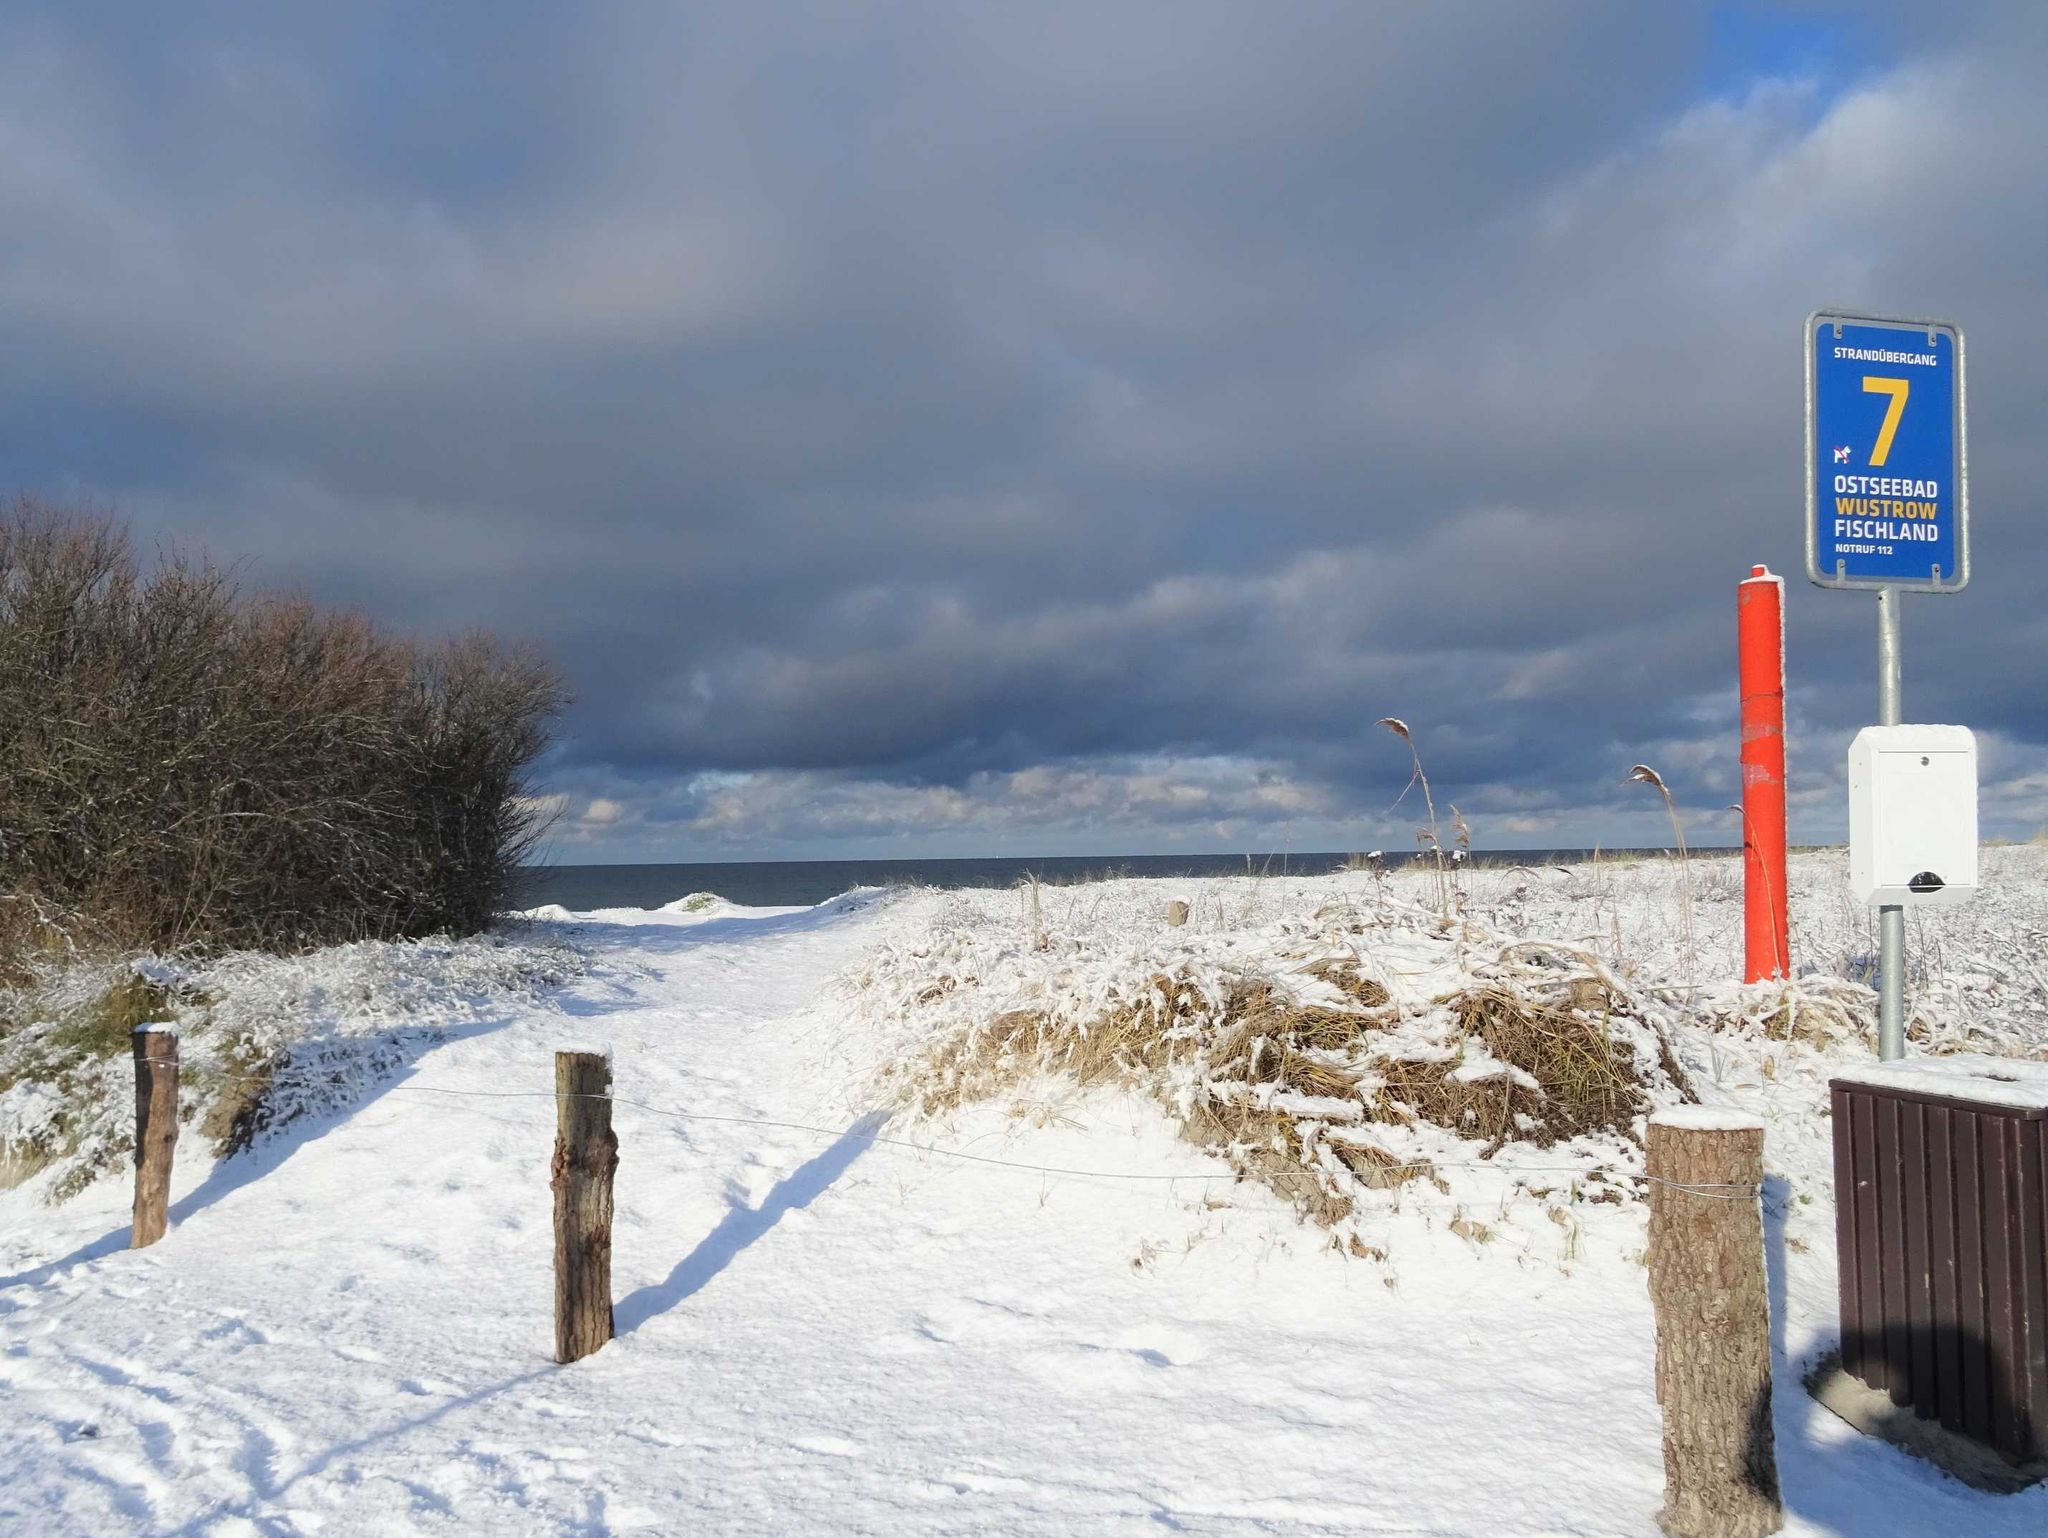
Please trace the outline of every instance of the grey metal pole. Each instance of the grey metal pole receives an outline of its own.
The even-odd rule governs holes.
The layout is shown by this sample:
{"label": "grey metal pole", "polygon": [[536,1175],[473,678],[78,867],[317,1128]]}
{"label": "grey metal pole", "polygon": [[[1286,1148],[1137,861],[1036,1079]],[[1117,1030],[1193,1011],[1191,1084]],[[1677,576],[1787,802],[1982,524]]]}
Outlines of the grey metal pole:
{"label": "grey metal pole", "polygon": [[[1905,931],[1903,906],[1886,905],[1879,908],[1879,1053],[1881,1060],[1896,1060],[1906,1055],[1903,1007]],[[1901,723],[1900,605],[1904,593],[1896,587],[1884,587],[1879,592],[1879,724],[1892,727]]]}

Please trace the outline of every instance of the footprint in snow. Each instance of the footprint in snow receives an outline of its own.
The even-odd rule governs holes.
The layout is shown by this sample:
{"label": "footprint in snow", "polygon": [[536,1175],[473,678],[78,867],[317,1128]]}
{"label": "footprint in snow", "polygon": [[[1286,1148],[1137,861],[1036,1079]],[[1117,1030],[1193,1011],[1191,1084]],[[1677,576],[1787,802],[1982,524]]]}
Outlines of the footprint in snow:
{"label": "footprint in snow", "polygon": [[827,1456],[849,1458],[858,1457],[866,1450],[860,1443],[841,1437],[827,1435],[801,1438],[793,1444],[799,1450]]}
{"label": "footprint in snow", "polygon": [[1153,1366],[1162,1367],[1185,1366],[1198,1362],[1207,1354],[1205,1344],[1198,1338],[1182,1331],[1142,1328],[1121,1333],[1110,1340],[1108,1348],[1126,1351]]}
{"label": "footprint in snow", "polygon": [[201,1332],[201,1338],[210,1341],[220,1341],[233,1338],[250,1345],[268,1345],[271,1338],[261,1330],[250,1325],[238,1315],[223,1313],[218,1321]]}

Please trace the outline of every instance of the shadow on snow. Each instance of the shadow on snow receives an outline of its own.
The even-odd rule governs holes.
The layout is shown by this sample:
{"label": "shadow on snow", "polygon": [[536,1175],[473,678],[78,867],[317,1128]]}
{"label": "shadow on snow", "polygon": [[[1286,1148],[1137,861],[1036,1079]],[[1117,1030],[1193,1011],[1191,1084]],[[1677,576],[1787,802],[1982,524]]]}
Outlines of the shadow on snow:
{"label": "shadow on snow", "polygon": [[824,1193],[869,1147],[888,1118],[886,1111],[873,1111],[849,1127],[827,1148],[777,1183],[756,1208],[734,1203],[721,1220],[661,1282],[645,1285],[617,1302],[614,1312],[616,1334],[623,1335],[692,1297],[725,1269],[740,1252],[769,1232],[786,1212],[806,1207]]}

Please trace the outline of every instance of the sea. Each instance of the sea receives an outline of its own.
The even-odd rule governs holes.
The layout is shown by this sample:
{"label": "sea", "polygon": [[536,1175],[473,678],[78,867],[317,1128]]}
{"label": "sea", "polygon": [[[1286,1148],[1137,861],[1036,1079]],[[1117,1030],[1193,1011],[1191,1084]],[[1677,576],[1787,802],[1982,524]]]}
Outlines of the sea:
{"label": "sea", "polygon": [[[810,906],[855,887],[909,885],[948,888],[1011,888],[1029,876],[1058,885],[1116,877],[1260,877],[1328,874],[1360,857],[1340,852],[1291,853],[1175,854],[641,864],[552,864],[527,867],[519,902],[525,906],[556,904],[576,912],[600,908],[655,908],[697,892],[710,892],[744,906]],[[1474,866],[1501,867],[1572,864],[1593,858],[1594,849],[1473,850],[1468,857]],[[1388,868],[1425,861],[1429,856],[1403,851],[1384,858]],[[1668,850],[1600,850],[1603,857],[1655,856]],[[1691,852],[1702,857],[1739,853],[1733,849],[1701,848]]]}

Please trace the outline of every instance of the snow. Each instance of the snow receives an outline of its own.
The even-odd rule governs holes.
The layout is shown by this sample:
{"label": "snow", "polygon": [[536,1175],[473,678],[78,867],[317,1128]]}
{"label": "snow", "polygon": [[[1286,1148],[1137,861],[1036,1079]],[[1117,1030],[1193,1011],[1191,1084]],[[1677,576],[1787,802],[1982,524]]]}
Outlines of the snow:
{"label": "snow", "polygon": [[2048,1063],[1978,1055],[1959,1055],[1932,1059],[1912,1059],[1847,1068],[1836,1074],[1835,1083],[1935,1095],[1989,1106],[2027,1111],[2048,1111]]}
{"label": "snow", "polygon": [[[306,958],[263,998],[332,1014],[347,968],[388,979],[383,1053],[335,1056],[332,1092],[240,1157],[211,1163],[190,1131],[180,1143],[168,1237],[130,1253],[124,1178],[50,1207],[33,1184],[0,1197],[0,1531],[42,1535],[787,1534],[1222,1534],[1655,1535],[1661,1470],[1641,1203],[1537,1194],[1587,1161],[1510,1144],[1490,1167],[1454,1171],[1451,1196],[1425,1186],[1381,1193],[1368,1232],[1384,1260],[1332,1253],[1328,1234],[1176,1136],[1156,1103],[1047,1078],[1016,1103],[968,1105],[940,1124],[882,1120],[875,1088],[915,1036],[853,1009],[844,983],[881,954],[997,914],[1022,935],[1016,894],[855,893],[810,910],[620,911],[524,925],[516,943],[581,953],[552,998],[460,988],[422,959],[366,950]],[[1458,874],[1487,921],[1668,980],[1672,1007],[1723,1025],[1682,1034],[1679,1055],[1711,1104],[1764,1121],[1779,1450],[1792,1534],[2036,1535],[2048,1521],[2048,1491],[1983,1496],[1848,1428],[1797,1387],[1834,1332],[1826,1083],[1868,1049],[1867,917],[1845,902],[1841,859],[1794,857],[1798,955],[1818,970],[1787,991],[1718,981],[1740,923],[1707,862],[1695,862],[1697,955],[1684,954],[1669,864]],[[2038,1055],[2048,1043],[2048,999],[2028,937],[2048,929],[2048,867],[2030,851],[1987,851],[1987,901],[1915,932],[1917,1044]],[[574,1367],[550,1362],[552,1053],[573,1040],[613,1057],[621,1148],[614,1258],[618,1339]],[[1204,883],[1186,931],[1164,928],[1162,882],[1045,889],[1048,930],[1129,910],[1134,961],[1406,878]],[[1431,957],[1402,945],[1384,960],[1424,985]]]}
{"label": "snow", "polygon": [[[198,965],[157,958],[73,966],[22,994],[0,993],[0,1013],[28,1018],[27,1026],[0,1038],[0,1144],[68,1148],[29,1188],[37,1196],[64,1195],[127,1158],[132,1145],[134,1079],[129,1056],[68,1059],[59,1051],[64,1014],[135,972],[171,991],[185,1017],[177,1021],[184,1113],[237,1085],[268,1082],[263,1124],[274,1129],[306,1115],[354,1104],[363,1089],[455,1031],[492,1028],[511,1010],[533,1006],[584,966],[559,927],[522,932],[516,923],[505,932],[460,941],[362,942],[289,957],[238,951]],[[205,1145],[187,1132],[185,1158]],[[262,1064],[262,1079],[247,1077]]]}

